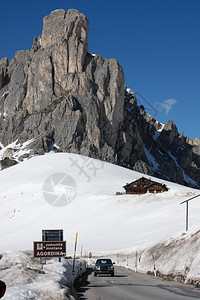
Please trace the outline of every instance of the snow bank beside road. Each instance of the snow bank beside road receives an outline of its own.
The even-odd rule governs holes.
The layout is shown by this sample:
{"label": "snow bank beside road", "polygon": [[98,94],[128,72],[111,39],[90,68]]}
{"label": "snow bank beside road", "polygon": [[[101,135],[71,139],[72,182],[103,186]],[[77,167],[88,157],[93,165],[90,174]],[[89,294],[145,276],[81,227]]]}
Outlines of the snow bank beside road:
{"label": "snow bank beside road", "polygon": [[[108,257],[115,261],[116,265],[135,270],[137,265],[137,271],[143,273],[149,273],[154,274],[154,266],[153,262],[152,249],[153,252],[157,274],[159,276],[161,276],[171,280],[179,281],[184,283],[199,284],[200,282],[200,254],[198,250],[200,249],[200,230],[193,233],[182,234],[181,236],[173,237],[169,239],[166,239],[156,244],[140,246],[136,247],[108,253],[96,253],[95,257]],[[137,261],[136,258],[136,250],[137,252]]]}
{"label": "snow bank beside road", "polygon": [[[72,285],[73,280],[80,275],[80,261],[76,259],[75,271],[75,275],[72,279],[72,260],[67,260],[63,258],[60,263],[57,259],[47,261],[47,264],[42,266],[37,259],[33,259],[31,251],[21,251],[17,252],[7,252],[2,254],[2,258],[0,260],[0,278],[7,284],[7,290],[4,299],[7,300],[25,300],[31,299],[56,300],[67,299],[66,295],[70,294],[68,286]],[[82,264],[82,272],[86,272],[86,266],[84,261]]]}

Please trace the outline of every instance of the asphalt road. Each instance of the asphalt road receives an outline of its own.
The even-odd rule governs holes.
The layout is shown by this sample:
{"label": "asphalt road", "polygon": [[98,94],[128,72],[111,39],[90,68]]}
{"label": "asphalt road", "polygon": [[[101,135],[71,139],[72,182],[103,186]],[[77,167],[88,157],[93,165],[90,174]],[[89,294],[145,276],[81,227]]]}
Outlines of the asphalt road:
{"label": "asphalt road", "polygon": [[161,278],[155,277],[149,275],[136,273],[133,271],[118,267],[115,267],[115,277],[110,277],[110,275],[99,275],[95,278],[92,269],[88,269],[88,273],[83,276],[82,282],[78,282],[76,285],[77,295],[77,299],[102,300],[106,299],[113,300],[124,300],[128,299],[143,300],[149,299],[147,300],[170,300],[174,299],[179,300],[185,300],[200,299],[200,288],[196,288],[193,286],[183,285],[183,284],[165,280]]}

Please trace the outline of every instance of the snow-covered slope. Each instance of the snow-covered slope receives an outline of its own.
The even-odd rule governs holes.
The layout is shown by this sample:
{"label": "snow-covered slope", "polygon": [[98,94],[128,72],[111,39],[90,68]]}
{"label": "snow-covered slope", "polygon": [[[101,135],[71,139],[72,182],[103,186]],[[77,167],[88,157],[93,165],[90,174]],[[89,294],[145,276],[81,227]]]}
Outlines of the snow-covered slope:
{"label": "snow-covered slope", "polygon": [[82,272],[80,269],[80,260],[76,260],[74,277],[72,277],[72,270],[73,260],[71,259],[66,260],[62,258],[60,263],[55,259],[51,259],[47,261],[47,264],[41,265],[39,259],[33,259],[31,251],[23,251],[16,252],[10,251],[4,254],[0,261],[0,278],[5,282],[7,287],[5,295],[3,299],[8,300],[29,300],[33,299],[44,300],[52,300],[75,299],[69,296],[72,294],[68,287],[72,285],[75,278],[82,274],[86,269],[85,261],[81,262]]}
{"label": "snow-covered slope", "polygon": [[[67,242],[68,255],[72,253],[74,244],[75,232],[78,232],[78,253],[81,246],[88,251],[109,251],[122,249],[139,245],[150,244],[172,236],[180,235],[185,229],[185,205],[180,205],[180,202],[200,192],[199,191],[165,181],[171,191],[160,194],[132,195],[115,195],[117,191],[123,193],[123,185],[142,176],[142,174],[111,164],[74,154],[52,153],[42,156],[36,156],[15,166],[0,172],[0,228],[0,252],[11,250],[29,250],[33,248],[33,241],[41,239],[41,229],[64,229],[64,238]],[[199,212],[200,206],[200,201],[198,197],[190,203],[190,229],[194,231],[200,228]],[[59,180],[64,181],[57,184]],[[158,179],[157,181],[164,182]]]}

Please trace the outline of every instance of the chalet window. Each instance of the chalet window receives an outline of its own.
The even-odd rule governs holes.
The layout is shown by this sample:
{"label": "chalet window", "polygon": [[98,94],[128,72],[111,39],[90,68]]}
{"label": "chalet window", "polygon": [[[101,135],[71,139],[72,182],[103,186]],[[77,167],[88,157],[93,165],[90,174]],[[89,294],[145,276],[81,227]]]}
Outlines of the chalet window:
{"label": "chalet window", "polygon": [[131,185],[134,187],[137,187],[137,185],[135,184]]}
{"label": "chalet window", "polygon": [[146,179],[141,179],[140,182],[146,182]]}

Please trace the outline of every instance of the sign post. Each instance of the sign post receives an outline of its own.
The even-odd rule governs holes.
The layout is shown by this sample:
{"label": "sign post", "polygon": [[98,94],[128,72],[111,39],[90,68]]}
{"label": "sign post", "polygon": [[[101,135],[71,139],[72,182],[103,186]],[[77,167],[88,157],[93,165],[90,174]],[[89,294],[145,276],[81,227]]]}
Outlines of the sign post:
{"label": "sign post", "polygon": [[135,272],[137,272],[137,251],[136,249],[135,262]]}
{"label": "sign post", "polygon": [[73,265],[72,270],[72,275],[76,274],[75,273],[75,264],[76,252],[77,242],[78,232],[76,232],[75,244],[74,253]]}
{"label": "sign post", "polygon": [[80,271],[82,271],[82,254],[83,246],[81,246],[81,251],[80,264]]}
{"label": "sign post", "polygon": [[156,269],[155,260],[153,252],[153,249],[152,251],[152,255],[154,268],[154,274],[156,278]]}

